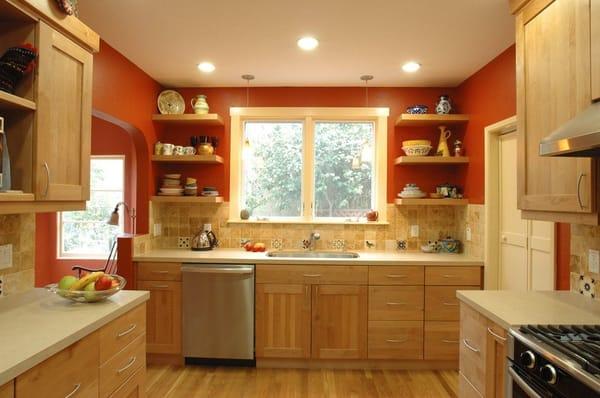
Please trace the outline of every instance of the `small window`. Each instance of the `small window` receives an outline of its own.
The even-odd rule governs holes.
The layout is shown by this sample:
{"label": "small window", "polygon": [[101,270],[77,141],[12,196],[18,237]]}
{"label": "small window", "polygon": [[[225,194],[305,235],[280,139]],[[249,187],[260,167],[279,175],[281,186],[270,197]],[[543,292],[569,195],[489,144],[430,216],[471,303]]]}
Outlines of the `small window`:
{"label": "small window", "polygon": [[112,244],[118,233],[123,232],[123,220],[122,215],[118,226],[109,226],[107,221],[116,204],[124,200],[124,176],[125,156],[92,156],[91,160],[90,199],[87,203],[87,209],[83,211],[67,212],[59,213],[58,227],[59,231],[59,257],[84,258],[107,258]]}

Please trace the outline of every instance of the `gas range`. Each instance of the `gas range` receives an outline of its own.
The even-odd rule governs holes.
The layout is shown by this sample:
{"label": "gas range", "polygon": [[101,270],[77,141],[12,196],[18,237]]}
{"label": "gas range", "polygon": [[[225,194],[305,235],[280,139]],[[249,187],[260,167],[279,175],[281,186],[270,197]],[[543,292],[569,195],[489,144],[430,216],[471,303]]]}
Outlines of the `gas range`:
{"label": "gas range", "polygon": [[507,382],[507,397],[529,397],[533,398],[546,397],[574,398],[583,397],[587,398],[600,397],[600,325],[529,325],[509,330]]}

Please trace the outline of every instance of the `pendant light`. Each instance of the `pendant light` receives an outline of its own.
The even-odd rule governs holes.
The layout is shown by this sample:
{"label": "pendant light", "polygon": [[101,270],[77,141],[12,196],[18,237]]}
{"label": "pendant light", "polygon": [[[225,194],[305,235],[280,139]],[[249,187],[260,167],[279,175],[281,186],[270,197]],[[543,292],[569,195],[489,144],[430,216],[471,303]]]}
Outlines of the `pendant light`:
{"label": "pendant light", "polygon": [[242,79],[246,80],[247,84],[246,89],[246,107],[250,107],[249,106],[250,85],[251,81],[255,79],[255,76],[250,74],[245,74],[241,76],[243,78]]}
{"label": "pendant light", "polygon": [[361,80],[365,82],[365,93],[366,107],[369,107],[369,94],[368,89],[369,89],[368,85],[369,81],[373,80],[374,78],[374,76],[370,75],[362,75],[360,78]]}

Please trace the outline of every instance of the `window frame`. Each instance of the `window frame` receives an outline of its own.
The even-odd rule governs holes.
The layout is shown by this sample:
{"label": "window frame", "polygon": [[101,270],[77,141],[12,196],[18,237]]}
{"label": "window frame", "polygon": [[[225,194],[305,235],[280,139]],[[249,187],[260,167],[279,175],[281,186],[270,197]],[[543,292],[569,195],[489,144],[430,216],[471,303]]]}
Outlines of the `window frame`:
{"label": "window frame", "polygon": [[[374,155],[373,164],[375,189],[373,189],[375,208],[379,213],[379,223],[387,223],[387,145],[389,108],[328,108],[300,107],[296,108],[276,107],[232,107],[230,111],[231,122],[230,129],[231,133],[230,164],[230,207],[229,222],[245,222],[321,224],[354,224],[358,222],[334,217],[314,217],[312,207],[315,196],[314,187],[314,130],[316,122],[372,122],[374,127]],[[302,206],[301,217],[273,217],[264,221],[246,220],[242,221],[240,217],[243,179],[242,166],[243,161],[242,156],[244,136],[244,126],[247,121],[282,122],[303,122],[303,159],[301,200]]]}
{"label": "window frame", "polygon": [[[101,260],[108,258],[108,253],[88,252],[90,253],[67,253],[63,252],[63,212],[58,212],[57,217],[57,259],[73,260],[74,259]],[[126,176],[126,155],[92,155],[90,158],[90,175],[92,170],[91,164],[91,160],[96,159],[117,160],[121,160],[123,164],[123,179],[122,196],[120,202],[124,201],[125,196]],[[119,212],[119,228],[117,234],[123,234],[125,226],[123,212]],[[91,185],[91,177],[90,179],[90,201],[91,199],[92,191],[111,192],[118,192],[114,190],[94,189]],[[110,215],[111,214],[107,214],[107,220]],[[89,199],[86,203],[86,210],[87,208],[87,203]]]}

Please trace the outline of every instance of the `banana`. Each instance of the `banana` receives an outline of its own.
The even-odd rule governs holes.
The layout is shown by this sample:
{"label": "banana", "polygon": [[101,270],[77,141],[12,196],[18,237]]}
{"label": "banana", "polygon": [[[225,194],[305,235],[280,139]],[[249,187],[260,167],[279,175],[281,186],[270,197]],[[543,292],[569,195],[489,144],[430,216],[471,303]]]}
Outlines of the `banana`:
{"label": "banana", "polygon": [[73,284],[68,290],[75,291],[81,290],[90,283],[94,283],[104,275],[104,272],[93,272],[91,273],[86,275]]}

